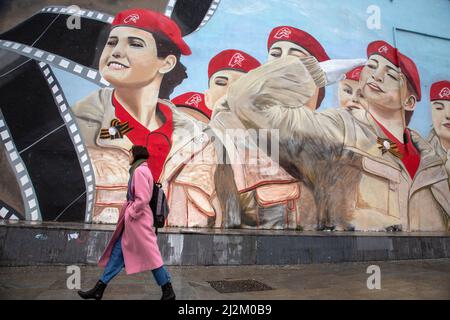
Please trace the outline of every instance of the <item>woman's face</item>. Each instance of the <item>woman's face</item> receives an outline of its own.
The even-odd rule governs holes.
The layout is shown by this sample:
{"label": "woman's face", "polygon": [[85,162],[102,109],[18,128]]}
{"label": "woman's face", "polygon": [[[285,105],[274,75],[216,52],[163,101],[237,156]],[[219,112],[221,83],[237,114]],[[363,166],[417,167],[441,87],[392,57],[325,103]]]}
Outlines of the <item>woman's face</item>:
{"label": "woman's face", "polygon": [[270,61],[290,55],[299,57],[303,57],[310,56],[310,54],[307,50],[300,46],[294,43],[287,41],[279,41],[272,44],[272,45],[269,50],[268,55],[268,61]]}
{"label": "woman's face", "polygon": [[432,118],[433,126],[439,138],[450,142],[450,101],[444,100],[439,100],[431,102],[432,112]]}
{"label": "woman's face", "polygon": [[[372,55],[369,58],[361,73],[360,80],[360,85],[362,90],[362,94],[367,101],[369,105],[376,105],[388,110],[397,111],[402,109],[402,105],[406,105],[406,103],[412,96],[408,91],[405,86],[407,86],[406,79],[402,81],[402,76],[398,67],[380,55]],[[414,103],[408,103],[408,107],[405,106],[405,110],[413,111],[415,107],[415,97],[414,99]],[[406,93],[403,97],[401,94],[402,90]]]}
{"label": "woman's face", "polygon": [[107,43],[101,55],[99,69],[103,77],[115,87],[137,88],[145,86],[151,83],[154,79],[163,76],[159,72],[164,65],[164,59],[158,58],[157,53],[156,44],[152,34],[146,31],[130,27],[117,27],[111,30]]}
{"label": "woman's face", "polygon": [[217,72],[212,75],[209,81],[209,88],[205,92],[205,103],[208,108],[212,110],[218,100],[227,94],[227,91],[230,85],[246,73],[234,70],[222,70]]}
{"label": "woman's face", "polygon": [[340,107],[353,109],[355,108],[359,109],[363,109],[363,106],[361,102],[362,98],[361,91],[359,87],[359,82],[354,80],[345,79],[339,82],[338,94],[339,102]]}

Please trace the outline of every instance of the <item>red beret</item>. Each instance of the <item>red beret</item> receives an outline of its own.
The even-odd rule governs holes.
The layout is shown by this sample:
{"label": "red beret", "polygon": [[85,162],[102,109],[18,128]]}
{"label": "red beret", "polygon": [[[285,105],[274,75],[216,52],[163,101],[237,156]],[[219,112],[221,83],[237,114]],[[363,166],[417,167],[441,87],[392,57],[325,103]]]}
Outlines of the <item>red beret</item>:
{"label": "red beret", "polygon": [[240,71],[246,73],[260,66],[261,65],[259,61],[250,55],[242,51],[234,49],[229,49],[223,51],[219,53],[210,60],[208,67],[208,80],[215,73],[222,70],[233,70]]}
{"label": "red beret", "polygon": [[204,94],[196,92],[188,92],[178,96],[171,100],[172,103],[178,107],[184,107],[192,109],[198,111],[204,115],[211,120],[212,110],[207,107],[205,103]]}
{"label": "red beret", "polygon": [[346,73],[346,79],[355,81],[359,81],[361,72],[364,66],[359,66]]}
{"label": "red beret", "polygon": [[450,81],[446,80],[445,80],[433,83],[430,89],[430,101],[441,100],[450,100]]}
{"label": "red beret", "polygon": [[386,42],[381,40],[379,41],[375,41],[369,44],[367,48],[367,57],[376,54],[381,56],[385,58],[395,65],[395,66],[399,67],[401,71],[406,77],[415,91],[417,95],[417,100],[420,101],[421,97],[420,76],[416,65],[413,60],[412,60],[398,51],[398,50]]}
{"label": "red beret", "polygon": [[177,46],[183,55],[190,55],[191,51],[188,45],[184,41],[180,29],[176,23],[168,17],[160,13],[145,9],[129,9],[118,13],[115,17],[112,23],[112,27],[124,26],[133,27],[147,31],[151,33],[158,33],[163,35],[169,39],[173,44]]}
{"label": "red beret", "polygon": [[308,33],[302,30],[289,26],[280,26],[273,29],[270,34],[268,40],[267,47],[268,51],[272,45],[276,42],[281,41],[288,41],[297,44],[305,49],[320,62],[325,61],[330,59],[325,50],[319,42],[312,36]]}

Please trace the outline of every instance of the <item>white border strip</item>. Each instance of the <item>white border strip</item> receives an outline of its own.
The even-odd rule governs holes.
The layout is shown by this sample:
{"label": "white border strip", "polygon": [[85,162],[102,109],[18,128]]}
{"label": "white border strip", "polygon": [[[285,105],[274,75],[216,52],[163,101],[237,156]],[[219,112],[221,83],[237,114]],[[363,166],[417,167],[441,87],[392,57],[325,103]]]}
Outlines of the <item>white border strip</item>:
{"label": "white border strip", "polygon": [[85,183],[86,191],[86,201],[85,222],[88,223],[92,222],[93,210],[93,203],[95,188],[95,181],[93,168],[85,146],[82,139],[78,125],[71,113],[70,108],[62,89],[59,84],[49,65],[41,61],[39,65],[44,76],[48,84],[50,90],[58,107],[58,110],[65,123],[68,132],[74,145],[82,171]]}
{"label": "white border strip", "polygon": [[110,87],[110,83],[103,79],[98,70],[86,67],[70,60],[57,55],[55,55],[45,51],[19,43],[3,40],[0,39],[0,48],[2,48],[20,55],[36,60],[40,62],[47,63],[60,69],[90,81],[101,87]]}
{"label": "white border strip", "polygon": [[[25,219],[29,221],[42,221],[42,217],[34,187],[25,165],[12,139],[10,131],[7,125],[1,110],[0,111],[0,141],[4,146],[10,166],[14,170],[18,184],[20,188],[25,210]],[[17,216],[13,214],[9,219],[12,220],[18,220]],[[0,210],[6,209],[8,212],[8,209],[2,207]]]}

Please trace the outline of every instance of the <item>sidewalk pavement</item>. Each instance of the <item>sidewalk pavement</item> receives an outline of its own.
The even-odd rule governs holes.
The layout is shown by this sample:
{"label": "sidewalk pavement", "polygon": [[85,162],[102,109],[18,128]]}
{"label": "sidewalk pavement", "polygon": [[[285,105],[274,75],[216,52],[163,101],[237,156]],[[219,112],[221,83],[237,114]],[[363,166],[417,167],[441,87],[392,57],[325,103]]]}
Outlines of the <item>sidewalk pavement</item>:
{"label": "sidewalk pavement", "polygon": [[[450,258],[440,260],[425,260],[360,263],[316,264],[289,266],[191,266],[174,266],[168,267],[178,299],[194,300],[237,299],[261,300],[270,299],[396,299],[450,299]],[[37,267],[0,267],[0,299],[75,299],[80,299],[75,290],[68,289],[66,283],[71,274],[67,273],[67,266],[41,266]],[[150,272],[128,276],[123,272],[110,283],[105,292],[104,299],[148,299],[159,300],[161,293]],[[261,282],[256,288],[270,287],[271,290],[242,292],[246,284],[232,283],[231,288],[241,291],[233,293],[221,293],[212,287],[209,281],[233,281],[235,280],[255,280]],[[101,274],[101,269],[90,266],[81,266],[81,288],[90,290]],[[379,265],[381,273],[381,289],[368,290],[367,281],[372,274],[367,273],[367,268],[372,265]]]}

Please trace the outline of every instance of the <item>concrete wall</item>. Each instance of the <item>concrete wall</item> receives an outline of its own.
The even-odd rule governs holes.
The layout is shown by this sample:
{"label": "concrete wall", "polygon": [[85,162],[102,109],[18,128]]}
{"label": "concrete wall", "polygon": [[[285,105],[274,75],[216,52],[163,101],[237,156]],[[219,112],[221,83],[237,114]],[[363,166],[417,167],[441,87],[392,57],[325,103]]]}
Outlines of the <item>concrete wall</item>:
{"label": "concrete wall", "polygon": [[[170,229],[159,234],[158,242],[165,265],[277,265],[371,261],[450,258],[450,236],[446,234],[426,234],[396,235],[379,233],[375,234],[347,234],[276,232],[231,231],[222,233],[202,231]],[[0,226],[0,266],[45,265],[96,264],[112,235],[112,227],[88,228],[78,225],[54,226],[4,225]]]}

